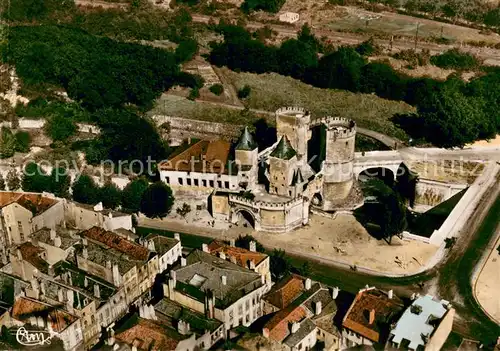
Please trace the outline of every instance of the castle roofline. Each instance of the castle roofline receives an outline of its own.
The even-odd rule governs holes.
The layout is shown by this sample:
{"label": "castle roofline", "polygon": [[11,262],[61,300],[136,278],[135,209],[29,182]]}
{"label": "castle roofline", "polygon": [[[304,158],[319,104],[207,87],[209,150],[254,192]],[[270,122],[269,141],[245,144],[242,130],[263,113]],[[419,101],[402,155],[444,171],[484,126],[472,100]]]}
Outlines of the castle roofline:
{"label": "castle roofline", "polygon": [[242,150],[249,151],[253,150],[257,148],[257,144],[254,140],[253,136],[251,134],[248,129],[248,127],[245,127],[243,132],[241,136],[235,149],[238,150]]}
{"label": "castle roofline", "polygon": [[285,134],[280,140],[278,144],[275,149],[274,149],[270,155],[272,157],[279,158],[284,160],[288,160],[294,157],[297,153],[293,147],[292,146],[287,136]]}

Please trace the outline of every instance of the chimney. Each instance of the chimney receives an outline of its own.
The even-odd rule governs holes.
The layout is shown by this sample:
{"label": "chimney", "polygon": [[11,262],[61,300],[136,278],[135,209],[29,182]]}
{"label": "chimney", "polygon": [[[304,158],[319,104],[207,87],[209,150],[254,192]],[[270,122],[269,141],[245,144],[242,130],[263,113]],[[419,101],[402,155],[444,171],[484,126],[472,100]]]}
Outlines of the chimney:
{"label": "chimney", "polygon": [[269,329],[267,328],[263,328],[263,329],[262,333],[265,338],[269,338]]}
{"label": "chimney", "polygon": [[225,285],[223,286],[227,285],[227,276],[223,275],[224,276],[221,276],[222,285]]}
{"label": "chimney", "polygon": [[82,255],[84,259],[88,259],[88,250],[86,246],[83,248],[83,250]]}
{"label": "chimney", "polygon": [[235,247],[235,239],[230,239],[230,245],[231,247]]}
{"label": "chimney", "polygon": [[56,276],[55,275],[55,271],[53,266],[51,265],[49,265],[48,270],[48,275],[52,277]]}
{"label": "chimney", "polygon": [[306,278],[305,283],[305,288],[306,290],[310,290],[311,288],[311,283],[312,283],[310,278]]}
{"label": "chimney", "polygon": [[207,244],[202,244],[202,251],[208,253],[209,253],[208,246]]}
{"label": "chimney", "polygon": [[84,287],[88,287],[88,279],[86,275],[84,278]]}
{"label": "chimney", "polygon": [[153,240],[149,240],[147,244],[147,247],[149,251],[156,251],[155,249],[155,245]]}
{"label": "chimney", "polygon": [[171,272],[170,270],[170,277],[172,280],[175,288],[176,282],[176,271],[172,270]]}
{"label": "chimney", "polygon": [[121,276],[119,272],[118,265],[114,264],[116,265],[113,265],[112,272],[113,284],[118,287],[121,286]]}
{"label": "chimney", "polygon": [[190,325],[189,323],[182,320],[179,320],[178,323],[178,333],[182,335],[186,335],[189,333],[190,329]]}
{"label": "chimney", "polygon": [[62,239],[58,236],[57,235],[54,239],[54,246],[60,248],[62,243],[61,240]]}
{"label": "chimney", "polygon": [[54,229],[50,229],[50,239],[53,240],[55,239],[56,235],[56,230]]}
{"label": "chimney", "polygon": [[41,296],[45,295],[46,293],[45,285],[44,281],[41,281],[40,284],[40,292]]}
{"label": "chimney", "polygon": [[293,334],[297,332],[300,328],[300,324],[297,322],[293,322],[291,328],[291,334]]}
{"label": "chimney", "polygon": [[253,252],[256,252],[256,242],[254,241],[250,241],[249,246],[249,250]]}
{"label": "chimney", "polygon": [[255,261],[253,260],[249,260],[249,267],[251,270],[255,270]]}
{"label": "chimney", "polygon": [[39,287],[39,283],[37,279],[35,278],[34,277],[31,281],[31,287],[35,296],[35,299],[39,299],[40,290]]}
{"label": "chimney", "polygon": [[188,264],[187,263],[186,258],[182,257],[181,256],[180,262],[181,260],[181,266],[184,267]]}
{"label": "chimney", "polygon": [[393,290],[392,289],[388,291],[388,298],[391,299],[393,298]]}
{"label": "chimney", "polygon": [[150,318],[153,320],[157,320],[156,313],[153,305],[149,305],[148,308],[149,306],[149,310]]}
{"label": "chimney", "polygon": [[337,298],[339,293],[339,289],[338,287],[334,287],[332,290],[332,299],[336,299]]}
{"label": "chimney", "polygon": [[180,241],[180,234],[178,233],[174,233],[174,239],[177,239],[175,240]]}
{"label": "chimney", "polygon": [[112,269],[112,266],[111,261],[107,260],[109,261],[106,261],[106,268],[110,270]]}
{"label": "chimney", "polygon": [[94,284],[93,289],[94,287],[94,295],[95,297],[100,299],[101,298],[100,293],[100,288],[98,284]]}
{"label": "chimney", "polygon": [[87,238],[83,237],[85,238],[82,238],[82,244],[83,246],[87,246],[88,245],[88,241]]}
{"label": "chimney", "polygon": [[109,212],[108,216],[111,220],[113,217],[112,212]]}
{"label": "chimney", "polygon": [[219,253],[219,257],[224,260],[226,260],[226,256],[224,252],[222,251],[220,252]]}
{"label": "chimney", "polygon": [[321,301],[317,301],[315,304],[315,315],[320,315],[322,311],[322,303]]}
{"label": "chimney", "polygon": [[22,261],[23,260],[21,251],[18,247],[16,250],[16,256],[18,261]]}
{"label": "chimney", "polygon": [[372,308],[369,312],[369,323],[370,325],[374,323],[375,319],[375,310],[373,309]]}
{"label": "chimney", "polygon": [[236,264],[237,264],[237,260],[236,257],[231,255],[230,258],[231,263]]}
{"label": "chimney", "polygon": [[102,202],[100,202],[94,206],[93,209],[95,212],[99,212],[103,210],[103,206]]}

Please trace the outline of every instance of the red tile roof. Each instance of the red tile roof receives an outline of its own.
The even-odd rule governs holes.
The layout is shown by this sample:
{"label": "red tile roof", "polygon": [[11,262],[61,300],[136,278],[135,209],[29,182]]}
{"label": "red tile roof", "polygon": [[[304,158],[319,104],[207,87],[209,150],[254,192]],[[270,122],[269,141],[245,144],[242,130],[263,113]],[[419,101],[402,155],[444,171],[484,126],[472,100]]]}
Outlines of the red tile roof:
{"label": "red tile roof", "polygon": [[20,251],[23,259],[31,264],[40,271],[47,273],[49,264],[39,255],[45,251],[43,248],[35,246],[30,242],[25,242],[17,247]]}
{"label": "red tile roof", "polygon": [[224,252],[228,260],[230,256],[236,257],[236,263],[242,267],[249,268],[249,261],[253,260],[256,266],[268,257],[267,255],[259,252],[255,252],[242,248],[230,246],[218,240],[214,240],[208,245],[208,249],[211,254],[217,254],[221,252]]}
{"label": "red tile roof", "polygon": [[264,296],[264,300],[270,303],[280,309],[286,308],[293,301],[305,291],[304,280],[303,278],[295,274],[291,274],[275,284],[271,290],[268,294]]}
{"label": "red tile roof", "polygon": [[[377,289],[362,290],[356,295],[355,299],[350,308],[344,317],[343,326],[351,330],[364,337],[376,342],[380,342],[380,335],[384,328],[389,328],[391,323],[402,313],[404,307],[402,302],[399,298],[395,296],[391,299],[383,292]],[[370,313],[374,314],[374,321],[370,324]]]}
{"label": "red tile roof", "polygon": [[[221,140],[213,141],[201,140],[179,154],[167,161],[159,164],[159,168],[162,170],[181,171],[188,172],[192,171],[208,173],[227,173],[226,166],[230,151],[231,144],[229,142]],[[205,160],[205,162],[201,162],[201,160]]]}
{"label": "red tile roof", "polygon": [[122,332],[115,334],[116,339],[129,345],[135,345],[138,350],[156,351],[171,350],[175,350],[180,340],[179,338],[175,338],[168,334],[173,334],[167,331],[166,328],[153,321],[141,318],[138,318],[136,324]]}
{"label": "red tile roof", "polygon": [[290,333],[290,325],[294,322],[298,322],[306,317],[306,313],[304,309],[300,306],[291,306],[278,312],[265,324],[264,329],[267,329],[269,333],[269,338],[276,341],[281,343]]}
{"label": "red tile roof", "polygon": [[44,212],[58,202],[57,200],[47,197],[42,196],[42,194],[29,193],[11,192],[0,192],[0,208],[2,208],[13,203],[17,203],[23,207],[33,212],[34,216]]}
{"label": "red tile roof", "polygon": [[32,316],[36,317],[40,316],[45,320],[51,323],[52,329],[58,333],[64,330],[70,325],[78,319],[74,316],[51,305],[43,303],[39,301],[24,297],[19,297],[14,303],[11,313],[12,317],[20,321],[26,321]]}
{"label": "red tile roof", "polygon": [[111,232],[99,227],[95,226],[91,228],[80,233],[93,240],[101,243],[107,246],[115,249],[131,257],[136,260],[147,260],[149,256],[149,250],[146,248],[140,245],[130,241],[115,233]]}

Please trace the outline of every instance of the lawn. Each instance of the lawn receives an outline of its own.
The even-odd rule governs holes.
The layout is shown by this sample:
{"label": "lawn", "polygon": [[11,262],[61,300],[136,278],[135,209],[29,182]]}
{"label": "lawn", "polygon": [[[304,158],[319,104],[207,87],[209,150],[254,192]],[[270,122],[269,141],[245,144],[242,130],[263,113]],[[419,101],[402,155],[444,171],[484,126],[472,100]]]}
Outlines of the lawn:
{"label": "lawn", "polygon": [[405,132],[394,125],[390,120],[396,113],[403,113],[414,112],[414,108],[406,103],[388,100],[369,94],[352,93],[347,91],[316,88],[289,77],[282,76],[274,73],[267,74],[237,73],[225,68],[221,70],[230,82],[238,89],[246,85],[251,86],[251,92],[247,102],[250,108],[269,111],[274,111],[283,106],[300,106],[310,110],[314,119],[330,115],[354,119],[360,126],[403,139],[407,139]]}
{"label": "lawn", "polygon": [[426,237],[430,237],[434,231],[440,227],[468,189],[465,189],[445,201],[422,214],[412,214],[408,221],[409,233]]}

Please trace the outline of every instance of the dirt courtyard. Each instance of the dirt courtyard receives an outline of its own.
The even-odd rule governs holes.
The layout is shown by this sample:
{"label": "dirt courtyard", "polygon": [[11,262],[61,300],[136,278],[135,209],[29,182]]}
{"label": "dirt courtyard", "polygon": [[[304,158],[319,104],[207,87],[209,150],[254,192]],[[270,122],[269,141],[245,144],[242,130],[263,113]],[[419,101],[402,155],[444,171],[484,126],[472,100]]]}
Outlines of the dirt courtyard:
{"label": "dirt courtyard", "polygon": [[317,215],[311,215],[309,224],[303,227],[285,234],[278,234],[255,231],[251,228],[241,226],[217,226],[213,228],[207,227],[206,220],[194,221],[170,218],[163,220],[154,220],[143,218],[139,221],[141,225],[213,237],[228,240],[232,238],[236,238],[240,235],[250,234],[267,247],[280,248],[289,253],[323,260],[327,263],[334,261],[378,271],[379,272],[399,274],[414,274],[431,259],[438,249],[437,246],[415,241],[404,240],[394,237],[390,246],[383,240],[377,240],[368,234],[364,227],[350,214],[339,214],[334,218],[329,218]]}
{"label": "dirt courtyard", "polygon": [[[475,293],[478,301],[484,310],[498,322],[496,323],[500,323],[500,300],[498,297],[498,292],[500,288],[500,254],[497,249],[500,244],[500,237],[494,246],[494,247],[478,278],[474,287]],[[498,230],[500,230],[499,226]]]}

